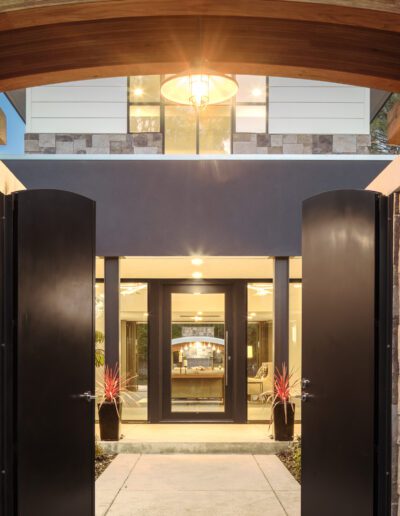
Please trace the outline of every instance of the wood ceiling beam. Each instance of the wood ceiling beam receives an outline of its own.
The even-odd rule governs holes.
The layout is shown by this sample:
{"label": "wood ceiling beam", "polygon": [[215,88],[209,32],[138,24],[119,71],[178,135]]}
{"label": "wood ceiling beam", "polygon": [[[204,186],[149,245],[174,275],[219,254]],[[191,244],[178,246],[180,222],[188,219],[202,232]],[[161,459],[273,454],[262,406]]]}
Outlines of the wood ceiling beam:
{"label": "wood ceiling beam", "polygon": [[[15,0],[10,0],[8,7],[2,3],[0,7],[0,30],[5,30],[71,22],[110,19],[154,16],[158,17],[181,16],[219,16],[228,17],[233,16],[321,22],[396,31],[400,31],[398,20],[395,15],[400,15],[400,2],[391,2],[370,0],[364,1],[345,0],[341,1],[319,0],[252,0],[250,10],[247,2],[242,0],[180,0],[88,0],[84,1],[74,0],[49,1],[45,0],[34,0],[30,2]],[[21,5],[27,4],[26,8],[11,8],[11,5]]]}
{"label": "wood ceiling beam", "polygon": [[0,91],[71,80],[146,73],[174,73],[182,70],[201,57],[209,61],[210,66],[221,72],[289,76],[346,83],[400,92],[400,3],[394,0],[337,0],[333,1],[253,0],[250,9],[246,0],[106,0],[79,1],[35,0],[3,0],[0,10]]}

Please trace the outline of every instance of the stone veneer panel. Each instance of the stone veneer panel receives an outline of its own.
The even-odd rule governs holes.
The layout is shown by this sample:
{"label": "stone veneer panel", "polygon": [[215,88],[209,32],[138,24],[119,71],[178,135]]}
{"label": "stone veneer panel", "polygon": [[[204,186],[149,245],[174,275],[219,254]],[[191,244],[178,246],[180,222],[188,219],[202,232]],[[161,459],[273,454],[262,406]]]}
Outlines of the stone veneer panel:
{"label": "stone veneer panel", "polygon": [[268,134],[234,133],[233,138],[233,154],[337,154],[369,154],[371,141],[369,135],[314,135],[292,134],[288,135],[280,134]]}
{"label": "stone veneer panel", "polygon": [[[162,133],[121,134],[47,134],[30,133],[25,135],[25,153],[30,154],[162,154],[163,150]],[[275,134],[233,133],[233,154],[369,154],[371,141],[369,135],[309,135],[298,134],[283,135]]]}
{"label": "stone veneer panel", "polygon": [[29,154],[33,153],[46,154],[162,154],[162,133],[124,134],[36,134],[31,133],[25,135],[25,152]]}

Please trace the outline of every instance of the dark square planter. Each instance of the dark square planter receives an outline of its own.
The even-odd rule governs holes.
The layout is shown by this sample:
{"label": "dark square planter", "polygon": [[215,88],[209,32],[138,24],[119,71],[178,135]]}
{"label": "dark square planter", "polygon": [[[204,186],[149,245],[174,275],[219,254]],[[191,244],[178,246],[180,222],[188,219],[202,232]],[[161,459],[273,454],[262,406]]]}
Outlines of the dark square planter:
{"label": "dark square planter", "polygon": [[103,441],[117,441],[120,439],[121,431],[121,424],[120,422],[122,414],[122,405],[121,401],[116,404],[108,402],[104,402],[102,405],[98,404],[99,421],[100,431],[100,439]]}

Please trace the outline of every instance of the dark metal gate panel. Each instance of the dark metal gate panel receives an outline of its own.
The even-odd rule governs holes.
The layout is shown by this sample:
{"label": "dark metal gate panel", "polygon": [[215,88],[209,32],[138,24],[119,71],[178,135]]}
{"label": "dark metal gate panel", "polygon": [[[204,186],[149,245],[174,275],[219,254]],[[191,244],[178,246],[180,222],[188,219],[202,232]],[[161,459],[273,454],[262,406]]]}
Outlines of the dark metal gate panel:
{"label": "dark metal gate panel", "polygon": [[311,395],[309,400],[303,403],[302,414],[303,467],[302,476],[302,516],[369,516],[385,513],[388,481],[379,484],[379,479],[386,474],[387,458],[387,421],[389,392],[383,392],[387,388],[388,368],[385,310],[386,268],[386,199],[373,192],[359,191],[338,191],[319,195],[304,202],[303,209],[303,377],[311,381],[304,390]]}
{"label": "dark metal gate panel", "polygon": [[9,286],[8,301],[13,303],[13,320],[7,345],[14,358],[14,426],[13,437],[15,474],[14,479],[13,513],[22,516],[86,516],[94,514],[94,402],[79,398],[79,394],[94,390],[94,323],[93,304],[95,237],[95,204],[87,199],[68,192],[39,190],[20,192],[7,198],[9,215],[6,225],[8,248],[5,252],[13,256],[11,276],[14,284]]}

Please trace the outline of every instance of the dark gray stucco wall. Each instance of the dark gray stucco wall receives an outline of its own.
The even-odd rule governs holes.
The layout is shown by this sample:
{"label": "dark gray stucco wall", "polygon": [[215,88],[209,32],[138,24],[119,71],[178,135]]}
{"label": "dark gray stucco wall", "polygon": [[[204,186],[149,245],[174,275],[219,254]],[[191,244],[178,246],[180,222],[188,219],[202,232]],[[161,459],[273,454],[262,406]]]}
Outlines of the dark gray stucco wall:
{"label": "dark gray stucco wall", "polygon": [[67,190],[87,196],[97,202],[97,254],[103,256],[143,256],[184,255],[188,254],[253,256],[262,255],[301,255],[301,204],[304,199],[324,191],[338,189],[363,189],[389,162],[374,160],[148,160],[26,160],[5,160],[6,164],[27,188],[50,188]]}

